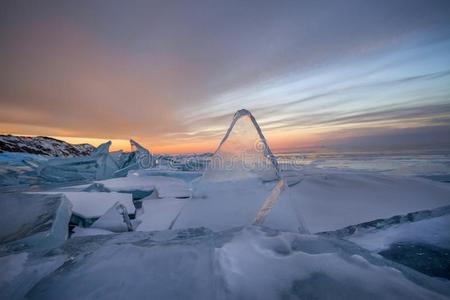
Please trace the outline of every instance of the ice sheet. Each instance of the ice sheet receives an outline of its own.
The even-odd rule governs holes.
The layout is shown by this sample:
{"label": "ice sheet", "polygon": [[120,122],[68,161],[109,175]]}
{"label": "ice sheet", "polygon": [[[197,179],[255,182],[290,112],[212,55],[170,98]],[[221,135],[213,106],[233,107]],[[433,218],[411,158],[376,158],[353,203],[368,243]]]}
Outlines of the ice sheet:
{"label": "ice sheet", "polygon": [[428,244],[448,249],[450,249],[450,235],[449,231],[450,227],[450,214],[442,216],[409,223],[403,223],[385,228],[380,228],[358,232],[345,238],[369,250],[378,252],[382,250],[387,249],[396,243],[421,243]]}
{"label": "ice sheet", "polygon": [[312,233],[336,230],[351,225],[421,210],[437,208],[441,206],[450,205],[450,186],[442,183],[419,178],[414,178],[368,174],[342,173],[310,174],[304,177],[301,182],[291,187],[292,199],[302,213],[306,225]]}

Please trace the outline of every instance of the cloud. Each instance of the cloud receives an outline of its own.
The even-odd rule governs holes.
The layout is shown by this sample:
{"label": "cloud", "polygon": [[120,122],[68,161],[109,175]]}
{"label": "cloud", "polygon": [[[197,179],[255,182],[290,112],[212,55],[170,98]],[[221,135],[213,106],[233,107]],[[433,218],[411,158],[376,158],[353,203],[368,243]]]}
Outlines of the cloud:
{"label": "cloud", "polygon": [[[401,121],[422,118],[442,118],[437,109],[444,108],[448,93],[442,90],[442,82],[448,80],[448,71],[434,66],[435,60],[424,66],[417,57],[411,60],[406,52],[414,52],[416,37],[421,35],[423,44],[436,44],[448,41],[446,28],[450,26],[449,1],[348,1],[344,4],[325,1],[289,1],[280,3],[272,1],[192,1],[158,2],[90,1],[86,2],[44,1],[25,3],[5,1],[0,14],[0,66],[0,123],[3,129],[25,134],[32,134],[125,139],[136,136],[152,144],[169,145],[210,141],[212,145],[225,129],[235,109],[250,108],[269,132],[311,127],[377,122],[383,120]],[[401,110],[389,110],[386,101],[374,106],[374,90],[386,89],[383,99],[388,99],[388,93],[402,94],[399,98],[389,98],[393,105],[412,102]],[[382,60],[395,49],[401,56],[387,61]],[[438,49],[430,55],[439,58],[448,56]],[[423,87],[424,91],[413,97],[414,85]],[[397,74],[399,60],[403,63],[402,75]],[[360,95],[367,95],[368,100],[362,101]],[[330,72],[339,76],[330,80]]]}

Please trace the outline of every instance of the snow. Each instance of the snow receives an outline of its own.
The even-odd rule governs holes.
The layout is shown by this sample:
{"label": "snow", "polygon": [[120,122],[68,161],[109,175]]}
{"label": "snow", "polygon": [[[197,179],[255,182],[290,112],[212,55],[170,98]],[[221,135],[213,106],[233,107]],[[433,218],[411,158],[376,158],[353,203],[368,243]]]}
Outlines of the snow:
{"label": "snow", "polygon": [[46,249],[56,247],[60,245],[66,240],[68,233],[68,225],[71,213],[71,205],[65,197],[60,195],[19,194],[0,194],[0,243],[13,243],[21,246],[25,248],[32,247],[36,249]]}
{"label": "snow", "polygon": [[164,231],[149,233],[133,232],[116,235],[89,236],[70,240],[62,250],[71,261],[38,282],[25,296],[30,299],[124,299],[298,299],[366,299],[370,298],[391,299],[446,299],[450,294],[450,283],[421,274],[410,269],[374,256],[351,243],[317,236],[294,233],[285,233],[258,227],[251,227],[216,233],[203,229],[176,231]]}
{"label": "snow", "polygon": [[311,174],[305,175],[302,181],[290,188],[292,199],[301,213],[307,226],[312,233],[336,230],[350,225],[357,224],[381,218],[386,218],[396,215],[428,209],[436,208],[441,206],[450,205],[450,186],[442,183],[419,178],[388,176],[375,174],[339,173]]}

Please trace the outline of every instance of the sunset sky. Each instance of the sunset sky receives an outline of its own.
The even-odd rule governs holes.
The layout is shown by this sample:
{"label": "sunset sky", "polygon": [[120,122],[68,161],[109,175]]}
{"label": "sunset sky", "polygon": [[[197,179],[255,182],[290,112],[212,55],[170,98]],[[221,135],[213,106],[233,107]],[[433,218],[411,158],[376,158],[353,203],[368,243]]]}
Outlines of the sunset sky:
{"label": "sunset sky", "polygon": [[0,12],[0,133],[55,136],[72,142],[89,142],[96,144],[112,138],[114,147],[129,150],[128,138],[134,138],[154,152],[201,152],[214,150],[227,128],[235,111],[242,108],[250,110],[256,117],[271,145],[276,151],[293,150],[305,147],[343,145],[349,146],[444,145],[450,143],[450,1],[191,1],[2,1]]}

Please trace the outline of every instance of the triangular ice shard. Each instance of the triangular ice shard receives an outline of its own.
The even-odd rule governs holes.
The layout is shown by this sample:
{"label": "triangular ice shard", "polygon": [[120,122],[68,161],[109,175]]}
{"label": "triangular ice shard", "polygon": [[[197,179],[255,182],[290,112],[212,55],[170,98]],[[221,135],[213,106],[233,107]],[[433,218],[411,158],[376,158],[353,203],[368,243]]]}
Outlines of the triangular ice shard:
{"label": "triangular ice shard", "polygon": [[153,157],[149,150],[143,147],[135,141],[131,139],[130,140],[131,148],[135,154],[137,163],[140,169],[141,168],[149,168],[154,166]]}
{"label": "triangular ice shard", "polygon": [[110,154],[109,149],[111,145],[111,141],[109,141],[103,144],[102,144],[94,151],[93,156],[96,157],[96,174],[95,179],[99,180],[100,179],[105,179],[113,177],[114,172],[118,170],[118,165],[114,157]]}
{"label": "triangular ice shard", "polygon": [[98,146],[92,153],[93,156],[96,156],[105,154],[109,153],[109,149],[112,143],[113,142],[109,141]]}
{"label": "triangular ice shard", "polygon": [[234,227],[254,224],[268,226],[272,228],[291,231],[305,231],[299,217],[290,200],[288,188],[280,175],[277,162],[270,149],[255,119],[248,110],[240,110],[234,116],[229,128],[201,178],[193,184],[193,196],[183,208],[173,224],[173,228],[184,228],[204,226],[214,230],[222,230]]}
{"label": "triangular ice shard", "polygon": [[127,175],[130,170],[133,170],[145,168],[150,168],[155,166],[153,157],[149,150],[143,147],[134,140],[130,139],[130,141],[132,152],[123,154],[119,162],[119,168],[114,174],[115,177],[122,177]]}
{"label": "triangular ice shard", "polygon": [[260,128],[252,114],[247,110],[242,109],[236,112],[230,126],[216,151],[213,156],[209,165],[204,174],[205,179],[213,181],[221,181],[238,180],[248,178],[259,178],[265,181],[271,181],[280,179],[277,161],[273,155]]}

